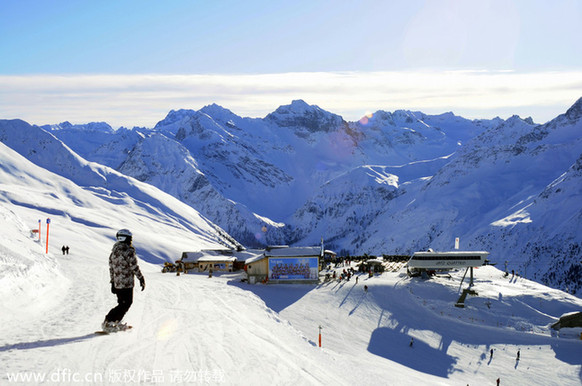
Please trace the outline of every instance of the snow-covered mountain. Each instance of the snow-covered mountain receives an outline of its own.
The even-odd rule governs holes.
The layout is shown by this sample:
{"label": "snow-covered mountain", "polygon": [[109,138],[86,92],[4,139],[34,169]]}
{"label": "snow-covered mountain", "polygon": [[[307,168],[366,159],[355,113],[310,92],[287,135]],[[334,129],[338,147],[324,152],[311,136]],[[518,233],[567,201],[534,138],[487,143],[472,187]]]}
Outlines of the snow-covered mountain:
{"label": "snow-covered mountain", "polygon": [[[580,248],[582,237],[579,219],[582,215],[582,181],[576,172],[579,158],[582,153],[582,120],[578,112],[582,104],[582,98],[566,113],[543,125],[534,125],[529,121],[513,117],[502,124],[483,133],[459,150],[458,155],[427,181],[422,181],[416,191],[402,193],[367,229],[367,236],[361,246],[365,250],[376,251],[388,245],[390,250],[405,253],[425,248],[450,249],[456,236],[461,237],[462,248],[490,250],[495,261],[501,264],[508,260],[510,268],[554,286],[579,292],[581,284],[580,276],[573,275],[580,269]],[[355,241],[363,239],[360,233],[353,236]]]}
{"label": "snow-covered mountain", "polygon": [[[562,328],[559,333],[549,328],[561,315],[582,310],[582,299],[521,277],[506,275],[496,267],[486,266],[477,271],[473,288],[479,295],[467,297],[464,308],[454,307],[462,284],[462,270],[428,280],[407,277],[405,269],[392,266],[382,275],[357,274],[348,281],[325,280],[323,275],[342,272],[344,266],[322,272],[322,282],[316,285],[252,285],[241,282],[244,272],[177,275],[161,272],[159,262],[177,256],[181,251],[220,247],[215,228],[187,205],[155,188],[100,165],[90,165],[109,181],[124,179],[135,188],[133,192],[118,191],[106,186],[81,186],[32,162],[0,142],[0,340],[1,384],[29,385],[46,384],[72,385],[83,384],[114,385],[124,384],[311,385],[379,385],[439,385],[494,384],[499,377],[502,384],[555,385],[580,385],[582,364],[580,328]],[[106,336],[95,334],[108,310],[116,305],[116,296],[110,292],[108,258],[117,228],[126,227],[132,229],[140,268],[146,280],[145,290],[134,289],[132,306],[124,319],[133,329]],[[371,175],[390,190],[396,188],[394,176],[381,167],[360,168],[335,180],[334,184]],[[569,174],[558,180],[545,196],[560,194],[558,185],[573,183]],[[41,135],[21,121],[10,124],[31,134]],[[42,217],[42,236],[31,233]],[[45,217],[50,217],[50,239],[46,235]],[[46,149],[58,150],[58,143],[46,142]],[[70,245],[70,254],[61,254],[60,247]]]}
{"label": "snow-covered mountain", "polygon": [[[468,121],[450,114],[432,117],[419,113],[399,111],[393,114],[381,112],[375,114],[365,123],[347,123],[339,116],[298,100],[287,106],[282,106],[263,119],[240,118],[228,110],[216,105],[207,106],[199,111],[189,110],[172,111],[148,133],[134,128],[132,136],[124,129],[111,134],[111,141],[102,140],[103,131],[80,129],[79,144],[71,143],[72,148],[87,159],[107,165],[145,182],[150,183],[192,205],[246,245],[277,244],[299,240],[298,234],[305,234],[295,223],[283,226],[301,215],[304,205],[317,196],[330,180],[365,165],[392,165],[402,172],[416,170],[412,174],[432,175],[444,161],[423,162],[430,159],[450,156],[469,135],[481,132],[498,121]],[[177,143],[176,151],[181,157],[160,157],[160,152],[151,150],[158,144],[149,145],[150,156],[141,151],[142,143],[159,141],[152,132],[160,134]],[[450,120],[453,134],[446,136],[440,128],[425,123],[431,120],[442,126],[443,121]],[[51,132],[65,142],[76,142],[68,137],[69,132],[61,129]],[[196,164],[195,171],[190,164],[179,159],[186,159],[184,148]],[[210,183],[193,183],[199,178]],[[173,152],[164,148],[163,154],[167,155]],[[415,166],[407,165],[412,162],[418,162]],[[159,161],[149,163],[148,158]]]}
{"label": "snow-covered mountain", "polygon": [[[33,135],[18,134],[12,123],[0,122],[0,139],[37,164],[83,185],[95,184],[102,178],[88,166],[71,168],[62,158],[75,153],[92,162],[102,164],[161,189],[194,208],[246,246],[273,244],[318,244],[323,236],[328,247],[351,254],[403,254],[426,248],[451,249],[455,237],[460,237],[462,248],[482,248],[492,251],[491,259],[501,264],[509,260],[508,268],[523,271],[541,281],[572,291],[580,290],[573,278],[580,256],[578,252],[582,237],[576,215],[580,213],[575,168],[581,153],[581,99],[564,114],[543,125],[515,116],[508,119],[468,120],[450,113],[435,115],[400,110],[393,112],[379,111],[356,122],[347,122],[339,116],[299,100],[278,108],[264,118],[243,118],[218,105],[210,105],[198,110],[173,110],[151,130],[141,128],[113,130],[105,124],[45,126]],[[563,196],[572,197],[568,210],[557,211]],[[550,227],[561,235],[543,231],[552,218],[560,226]],[[63,143],[53,149],[45,148],[56,137]],[[538,219],[526,215],[535,209]]]}
{"label": "snow-covered mountain", "polygon": [[[179,258],[184,249],[238,247],[236,243],[217,226],[202,216],[194,209],[159,189],[126,176],[106,166],[86,161],[48,132],[19,120],[0,121],[1,156],[0,181],[4,189],[0,198],[5,203],[29,209],[32,218],[28,218],[29,228],[34,230],[39,216],[51,218],[52,223],[69,222],[78,223],[88,239],[109,237],[121,228],[130,228],[142,234],[141,245],[149,245],[146,235],[159,233],[159,222],[163,220],[166,230],[168,225],[174,229],[173,234],[169,234],[161,250],[159,245],[151,249],[146,248],[142,258],[158,263]],[[65,243],[66,236],[62,235],[61,242]],[[147,221],[155,214],[155,221]]]}

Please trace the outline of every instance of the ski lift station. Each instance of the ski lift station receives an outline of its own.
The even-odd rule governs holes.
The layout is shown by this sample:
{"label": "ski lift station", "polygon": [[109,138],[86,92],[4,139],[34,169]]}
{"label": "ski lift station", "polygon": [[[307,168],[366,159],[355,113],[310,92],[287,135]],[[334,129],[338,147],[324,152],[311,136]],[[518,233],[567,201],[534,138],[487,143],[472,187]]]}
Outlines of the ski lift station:
{"label": "ski lift station", "polygon": [[463,268],[470,269],[470,286],[473,285],[473,268],[484,265],[490,252],[482,251],[461,251],[457,250],[445,252],[437,252],[430,250],[426,251],[415,252],[408,262],[407,266],[408,274],[411,276],[425,272],[441,270],[458,269]]}
{"label": "ski lift station", "polygon": [[427,251],[415,252],[408,263],[409,270],[414,270],[418,271],[425,270],[438,270],[460,268],[478,267],[484,265],[489,252],[483,251],[457,251],[441,252]]}
{"label": "ski lift station", "polygon": [[463,290],[461,295],[454,306],[463,308],[465,300],[467,295],[478,295],[472,288],[473,284],[473,268],[481,266],[486,264],[487,258],[490,252],[482,251],[461,251],[457,250],[445,252],[436,252],[429,250],[430,251],[415,252],[407,264],[407,271],[410,276],[421,274],[425,275],[432,271],[459,269],[465,268],[466,270],[462,280],[461,281],[461,286],[468,271],[470,272],[470,276],[469,287]]}

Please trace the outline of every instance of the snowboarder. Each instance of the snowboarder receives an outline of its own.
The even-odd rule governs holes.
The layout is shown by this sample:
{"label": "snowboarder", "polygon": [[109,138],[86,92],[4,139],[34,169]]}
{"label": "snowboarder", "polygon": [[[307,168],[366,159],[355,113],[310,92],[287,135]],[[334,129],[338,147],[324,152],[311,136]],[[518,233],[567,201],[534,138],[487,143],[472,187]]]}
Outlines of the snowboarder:
{"label": "snowboarder", "polygon": [[111,292],[117,296],[118,305],[109,311],[102,324],[103,331],[110,332],[127,328],[127,324],[121,324],[121,321],[131,306],[133,299],[134,275],[139,279],[142,292],[145,288],[145,280],[138,266],[135,249],[132,244],[132,233],[127,229],[122,229],[117,232],[116,237],[117,240],[112,249],[109,259],[109,264],[111,284]]}

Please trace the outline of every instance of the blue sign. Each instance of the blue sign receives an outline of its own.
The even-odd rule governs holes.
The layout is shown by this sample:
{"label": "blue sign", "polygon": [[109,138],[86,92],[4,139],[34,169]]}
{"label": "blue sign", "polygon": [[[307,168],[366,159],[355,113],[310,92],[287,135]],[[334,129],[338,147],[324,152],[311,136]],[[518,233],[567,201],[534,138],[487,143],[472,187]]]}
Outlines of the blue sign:
{"label": "blue sign", "polygon": [[318,280],[318,257],[313,257],[306,258],[304,257],[298,258],[294,257],[280,257],[276,258],[269,258],[269,280]]}

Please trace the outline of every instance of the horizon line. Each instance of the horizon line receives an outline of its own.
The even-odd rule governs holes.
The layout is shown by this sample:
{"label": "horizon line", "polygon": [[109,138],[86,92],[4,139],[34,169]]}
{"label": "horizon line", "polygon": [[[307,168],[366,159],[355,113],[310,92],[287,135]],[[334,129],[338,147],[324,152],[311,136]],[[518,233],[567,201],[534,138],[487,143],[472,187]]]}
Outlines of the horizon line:
{"label": "horizon line", "polygon": [[152,127],[172,110],[187,109],[195,110],[214,103],[227,108],[240,117],[259,118],[292,101],[300,99],[341,116],[347,121],[356,121],[367,114],[377,111],[411,110],[432,114],[448,112],[470,119],[489,119],[496,117],[517,115],[533,118],[535,122],[543,123],[563,113],[582,96],[582,71],[544,71],[518,72],[514,70],[462,69],[438,70],[425,69],[398,71],[326,71],[238,74],[113,74],[40,74],[0,75],[0,114],[30,121],[35,124],[53,124],[65,122],[106,122],[119,127]]}

